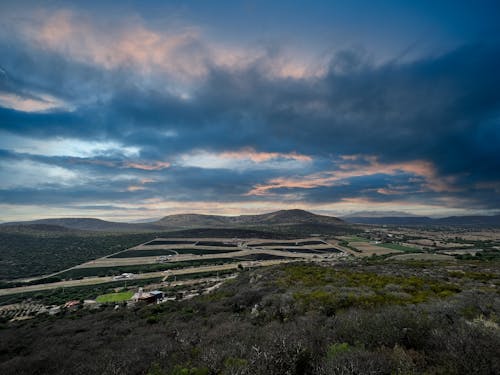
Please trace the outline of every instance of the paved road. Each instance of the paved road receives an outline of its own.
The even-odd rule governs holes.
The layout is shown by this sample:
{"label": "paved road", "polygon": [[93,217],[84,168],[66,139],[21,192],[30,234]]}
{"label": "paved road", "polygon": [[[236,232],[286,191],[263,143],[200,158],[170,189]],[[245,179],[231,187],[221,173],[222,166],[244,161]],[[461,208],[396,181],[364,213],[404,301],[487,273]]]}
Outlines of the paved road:
{"label": "paved road", "polygon": [[[0,289],[0,296],[22,293],[27,292],[40,291],[60,288],[101,284],[116,281],[113,277],[92,277],[79,280],[71,280],[51,283],[3,289]],[[295,261],[292,259],[290,260],[274,260],[254,262],[244,262],[219,265],[194,267],[169,271],[169,276],[182,275],[203,272],[213,272],[237,269],[239,263],[243,265],[243,266],[248,268],[273,265]],[[131,283],[133,280],[163,277],[167,274],[163,272],[155,272],[136,274],[133,279],[130,279]],[[123,279],[119,281],[127,281]]]}

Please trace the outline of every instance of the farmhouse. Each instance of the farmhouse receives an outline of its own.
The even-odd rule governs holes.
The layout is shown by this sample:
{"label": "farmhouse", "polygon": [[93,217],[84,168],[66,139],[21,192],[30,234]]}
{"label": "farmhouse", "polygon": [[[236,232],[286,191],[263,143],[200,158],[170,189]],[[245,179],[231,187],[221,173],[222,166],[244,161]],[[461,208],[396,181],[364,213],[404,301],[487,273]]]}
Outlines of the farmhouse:
{"label": "farmhouse", "polygon": [[157,303],[164,299],[164,294],[162,291],[158,291],[156,290],[148,292],[144,292],[142,288],[139,288],[139,291],[133,295],[132,300],[136,302]]}

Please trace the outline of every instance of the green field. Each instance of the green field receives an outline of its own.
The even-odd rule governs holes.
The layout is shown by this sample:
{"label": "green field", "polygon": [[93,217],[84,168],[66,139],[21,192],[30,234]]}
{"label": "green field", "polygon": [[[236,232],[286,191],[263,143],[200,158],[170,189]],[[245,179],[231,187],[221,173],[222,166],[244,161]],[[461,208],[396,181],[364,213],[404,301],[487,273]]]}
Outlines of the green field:
{"label": "green field", "polygon": [[48,305],[59,305],[71,300],[78,300],[93,299],[97,296],[112,292],[115,288],[139,287],[160,282],[162,277],[134,280],[122,280],[99,284],[67,287],[40,291],[23,292],[10,295],[0,296],[0,305],[19,303],[29,298],[34,301]]}
{"label": "green field", "polygon": [[[117,288],[128,288],[132,287],[137,288],[161,282],[164,277],[156,277],[145,279],[132,279],[109,282],[100,284],[76,286],[46,290],[39,291],[23,292],[15,294],[0,296],[0,306],[8,304],[19,303],[27,299],[31,299],[34,301],[48,305],[59,305],[71,300],[76,300],[93,299],[97,296],[112,294],[117,294],[111,292]],[[234,273],[234,270],[224,270],[220,271],[205,271],[187,274],[175,275],[169,276],[168,282],[195,279],[210,277],[221,276]]]}
{"label": "green field", "polygon": [[356,236],[351,236],[346,239],[349,242],[369,242],[369,240],[368,239]]}
{"label": "green field", "polygon": [[417,248],[406,246],[401,245],[392,243],[381,243],[383,244],[378,244],[377,246],[391,249],[406,252],[421,252],[422,250]]}
{"label": "green field", "polygon": [[96,298],[96,301],[100,303],[109,303],[120,302],[128,300],[133,296],[134,292],[132,291],[124,291],[126,292],[113,293],[105,294],[101,295]]}

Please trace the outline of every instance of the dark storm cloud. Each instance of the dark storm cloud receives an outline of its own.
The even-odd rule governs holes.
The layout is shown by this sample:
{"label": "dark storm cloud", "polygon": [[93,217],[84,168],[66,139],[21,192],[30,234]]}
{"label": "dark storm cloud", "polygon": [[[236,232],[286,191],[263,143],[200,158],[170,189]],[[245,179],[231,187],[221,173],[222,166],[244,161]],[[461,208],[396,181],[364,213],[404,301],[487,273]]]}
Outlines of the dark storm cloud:
{"label": "dark storm cloud", "polygon": [[[250,144],[264,149],[295,150],[315,154],[344,153],[373,153],[396,159],[422,157],[437,161],[444,171],[459,172],[481,159],[496,159],[500,134],[498,129],[500,98],[498,91],[500,77],[496,69],[500,61],[500,46],[466,46],[441,56],[403,64],[393,63],[374,65],[353,53],[341,54],[332,60],[329,72],[324,78],[286,79],[271,77],[259,65],[241,70],[225,70],[213,68],[188,101],[153,87],[142,87],[124,78],[125,73],[115,75],[112,86],[106,79],[102,84],[110,93],[108,100],[88,103],[72,112],[29,114],[1,109],[1,127],[14,132],[51,136],[62,135],[94,138],[99,134],[152,148],[168,144],[175,151],[187,150],[197,147],[216,149],[226,149]],[[54,86],[44,88],[53,95],[67,98],[74,87],[69,87],[67,93],[61,93],[60,79],[50,78]],[[161,137],[156,146],[152,140],[163,130],[175,131],[180,138]],[[94,71],[89,77],[97,86],[102,74]],[[457,157],[459,149],[473,159]],[[440,158],[443,152],[455,157]],[[57,75],[57,65],[51,75]],[[79,70],[75,67],[69,75]],[[82,78],[81,83],[90,81]]]}
{"label": "dark storm cloud", "polygon": [[[208,62],[206,75],[196,82],[178,90],[161,71],[157,73],[158,79],[145,80],[128,67],[108,69],[72,60],[70,56],[35,48],[20,41],[8,44],[4,39],[1,49],[8,48],[10,52],[0,58],[0,65],[5,72],[0,78],[0,92],[36,99],[39,93],[48,94],[68,103],[72,108],[55,108],[42,113],[0,108],[0,130],[37,139],[71,138],[92,141],[105,139],[140,148],[140,159],[144,161],[173,161],[179,154],[200,150],[219,152],[249,147],[266,152],[296,152],[314,157],[314,162],[301,175],[337,167],[329,161],[333,156],[357,154],[376,155],[381,162],[393,163],[424,159],[436,166],[438,177],[454,177],[459,189],[441,193],[478,205],[499,207],[495,184],[500,178],[500,46],[495,44],[469,45],[438,55],[405,62],[396,61],[374,62],[362,52],[353,50],[337,53],[331,60],[324,75],[287,79],[269,72],[276,62],[274,54],[266,55],[245,67],[227,68]],[[256,197],[241,198],[254,186],[273,178],[287,175],[287,170],[260,171],[250,170],[240,173],[225,168],[211,169],[184,168],[180,165],[162,173],[137,172],[134,177],[156,176],[156,181],[143,186],[143,190],[124,192],[134,181],[120,182],[111,181],[100,188],[89,186],[42,190],[34,194],[30,188],[1,192],[3,203],[52,202],[140,199],[158,197],[165,199],[234,201]],[[348,179],[349,184],[308,189],[276,189],[275,194],[288,192],[301,193],[306,202],[334,202],[346,197],[362,197],[381,201],[399,198],[396,194],[380,194],[377,189],[411,182],[375,175],[368,179]],[[86,159],[17,154],[10,151],[1,151],[0,159],[28,159],[72,169],[90,169],[102,177],[116,173],[116,167],[95,162],[104,158]],[[423,201],[441,195],[437,193],[419,193],[423,182],[417,182],[407,191],[415,199]],[[113,155],[103,160],[120,166],[124,156]],[[179,91],[188,91],[184,98]]]}

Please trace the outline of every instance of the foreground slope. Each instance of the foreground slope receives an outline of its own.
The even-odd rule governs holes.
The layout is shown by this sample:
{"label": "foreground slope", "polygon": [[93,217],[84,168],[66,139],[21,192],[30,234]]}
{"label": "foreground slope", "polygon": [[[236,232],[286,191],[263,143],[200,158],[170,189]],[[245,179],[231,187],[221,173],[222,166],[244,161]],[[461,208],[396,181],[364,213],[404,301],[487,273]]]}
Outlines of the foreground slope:
{"label": "foreground slope", "polygon": [[[114,303],[96,310],[65,311],[60,317],[40,317],[29,321],[9,323],[3,326],[0,342],[0,373],[5,374],[160,374],[168,375],[191,374],[244,374],[253,375],[294,374],[299,375],[354,374],[491,374],[500,372],[499,296],[491,286],[499,283],[498,263],[423,264],[366,261],[328,266],[313,264],[298,264],[241,272],[235,280],[228,281],[214,292],[187,300],[166,302],[159,305],[114,308]],[[176,290],[167,290],[171,296]]]}

